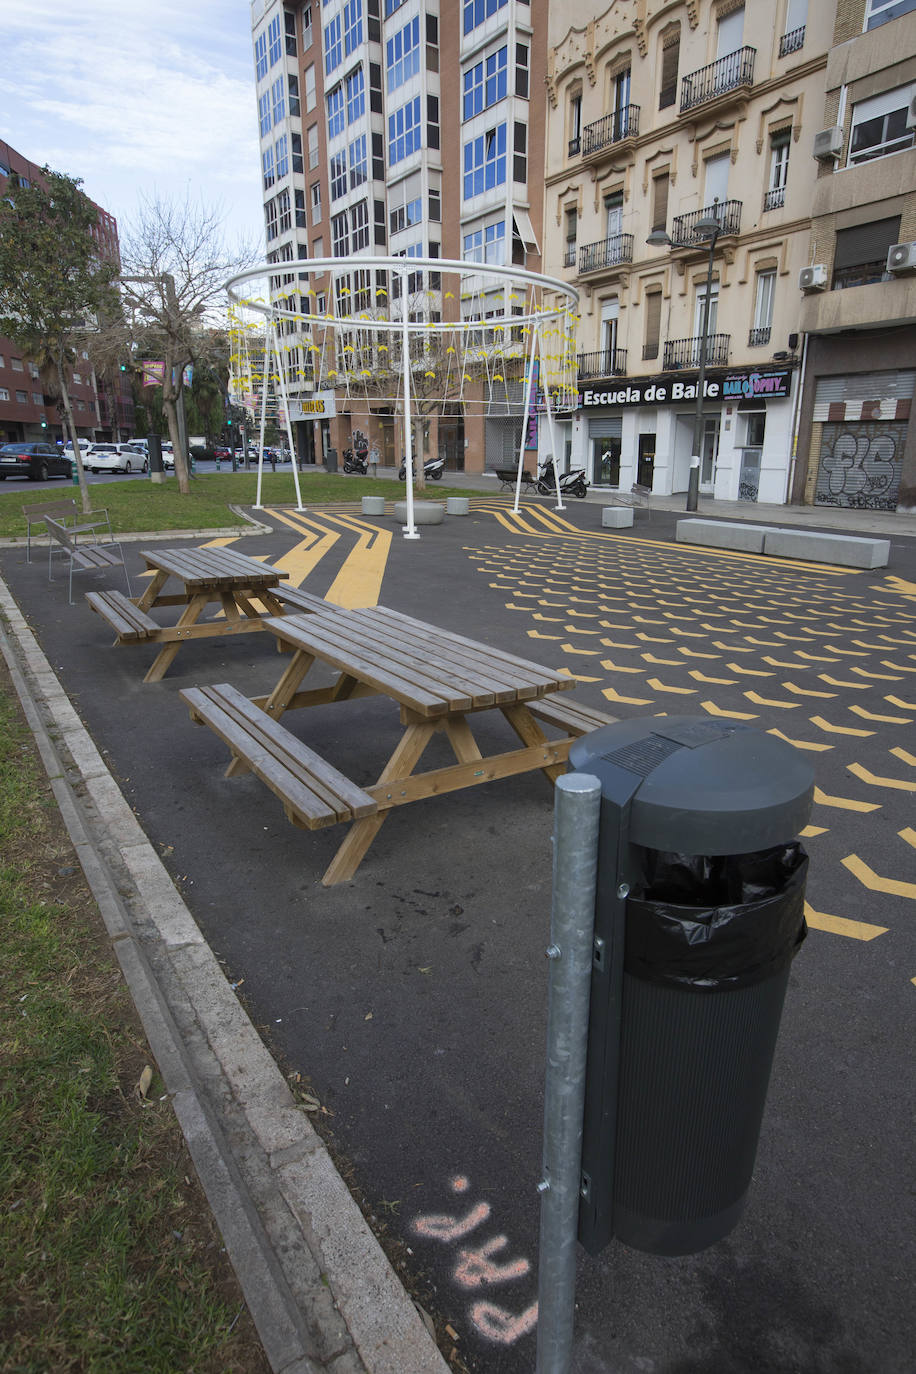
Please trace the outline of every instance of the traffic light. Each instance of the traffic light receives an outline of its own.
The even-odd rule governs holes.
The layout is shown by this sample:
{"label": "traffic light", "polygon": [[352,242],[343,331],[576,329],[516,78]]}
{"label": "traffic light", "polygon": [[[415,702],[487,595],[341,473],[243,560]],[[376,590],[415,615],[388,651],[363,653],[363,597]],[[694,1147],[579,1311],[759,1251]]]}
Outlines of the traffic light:
{"label": "traffic light", "polygon": [[48,426],[46,418],[42,417],[40,422],[42,429],[47,429]]}

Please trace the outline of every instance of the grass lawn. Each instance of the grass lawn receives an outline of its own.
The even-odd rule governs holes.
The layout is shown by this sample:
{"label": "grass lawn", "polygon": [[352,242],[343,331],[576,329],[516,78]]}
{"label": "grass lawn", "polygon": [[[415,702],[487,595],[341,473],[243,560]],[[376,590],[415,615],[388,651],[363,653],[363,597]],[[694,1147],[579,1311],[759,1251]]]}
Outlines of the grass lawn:
{"label": "grass lawn", "polygon": [[[114,530],[121,533],[224,528],[243,524],[229,505],[252,506],[256,498],[257,473],[208,473],[194,478],[188,496],[180,495],[174,475],[158,485],[140,476],[90,487],[93,509],[108,508]],[[405,499],[405,483],[396,480],[329,474],[311,471],[299,475],[303,506],[340,501],[357,501],[364,495],[383,495],[388,501]],[[26,535],[22,505],[59,500],[72,496],[80,503],[79,490],[69,483],[56,481],[0,492],[0,538]],[[295,506],[295,486],[290,469],[262,475],[262,504]],[[449,495],[469,495],[467,488],[453,489],[444,482],[430,483],[418,499],[443,499]],[[483,494],[493,495],[491,491],[482,483]]]}
{"label": "grass lawn", "polygon": [[103,1370],[124,1374],[268,1374],[269,1368],[157,1072],[146,1087],[149,1050],[99,914],[63,824],[6,669],[0,656],[0,934],[4,954],[0,987],[0,1369],[23,1374]]}

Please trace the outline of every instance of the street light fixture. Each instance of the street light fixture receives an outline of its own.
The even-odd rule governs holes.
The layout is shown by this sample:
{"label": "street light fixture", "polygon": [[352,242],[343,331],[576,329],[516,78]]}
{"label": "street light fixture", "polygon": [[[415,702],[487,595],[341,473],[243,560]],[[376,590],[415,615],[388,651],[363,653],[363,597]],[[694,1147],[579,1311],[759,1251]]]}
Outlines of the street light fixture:
{"label": "street light fixture", "polygon": [[[686,510],[690,512],[697,510],[704,422],[703,409],[707,355],[707,347],[715,245],[723,226],[716,217],[708,216],[699,220],[694,227],[694,236],[701,240],[709,240],[707,280],[702,319],[699,353],[699,365],[692,451],[689,476]],[[652,230],[646,242],[653,247],[673,246],[669,235],[663,230]]]}

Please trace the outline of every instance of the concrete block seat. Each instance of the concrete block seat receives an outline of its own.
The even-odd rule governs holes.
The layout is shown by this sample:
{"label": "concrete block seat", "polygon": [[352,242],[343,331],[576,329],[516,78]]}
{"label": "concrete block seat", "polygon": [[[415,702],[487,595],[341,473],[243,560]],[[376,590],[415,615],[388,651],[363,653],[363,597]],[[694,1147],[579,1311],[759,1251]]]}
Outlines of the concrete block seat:
{"label": "concrete block seat", "polygon": [[774,528],[742,521],[731,521],[696,519],[677,520],[676,533],[677,542],[695,543],[708,547],[763,554],[765,537]]}
{"label": "concrete block seat", "polygon": [[379,516],[383,516],[385,512],[385,500],[383,496],[364,495],[361,499],[361,513],[365,515]]}
{"label": "concrete block seat", "polygon": [[[444,507],[442,503],[423,501],[416,501],[413,508],[414,520],[415,525],[427,525],[444,523]],[[408,503],[404,501],[395,502],[394,512],[396,521],[404,525],[408,524]]]}
{"label": "concrete block seat", "polygon": [[629,506],[609,506],[602,509],[602,526],[608,528],[627,528],[634,526],[634,509]]}
{"label": "concrete block seat", "polygon": [[885,539],[753,524],[741,521],[735,522],[694,518],[677,521],[675,540],[709,547],[866,569],[887,566],[890,554],[890,541]]}

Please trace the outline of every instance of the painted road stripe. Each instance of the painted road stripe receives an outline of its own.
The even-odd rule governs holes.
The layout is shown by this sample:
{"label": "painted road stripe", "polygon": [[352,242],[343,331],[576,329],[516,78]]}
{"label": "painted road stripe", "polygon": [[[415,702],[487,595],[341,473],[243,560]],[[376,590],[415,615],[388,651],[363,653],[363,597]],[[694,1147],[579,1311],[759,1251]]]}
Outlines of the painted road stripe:
{"label": "painted road stripe", "polygon": [[752,713],[745,713],[734,710],[728,710],[720,708],[712,701],[705,701],[701,703],[703,709],[709,714],[718,718],[724,718],[744,720],[758,719],[759,715]]}
{"label": "painted road stripe", "polygon": [[881,804],[861,801],[853,799],[833,796],[827,794],[815,785],[813,796],[813,800],[817,804],[839,809],[865,813],[881,809]]}
{"label": "painted road stripe", "polygon": [[794,747],[804,751],[821,752],[832,750],[834,746],[832,745],[818,742],[810,742],[793,739],[788,736],[778,729],[773,728],[766,732],[782,739]]}
{"label": "painted road stripe", "polygon": [[854,853],[841,860],[842,865],[858,879],[868,890],[916,900],[916,883],[884,877],[878,874]]}
{"label": "painted road stripe", "polygon": [[283,511],[271,509],[270,514],[279,521],[285,524],[301,535],[307,536],[278,560],[276,564],[277,569],[289,573],[290,584],[299,587],[341,536],[336,532],[330,531],[325,527],[300,516],[293,518]]}
{"label": "painted road stripe", "polygon": [[846,727],[829,723],[821,716],[814,716],[809,718],[812,724],[828,733],[854,737],[867,738],[874,735],[875,731],[863,730],[853,727]]}
{"label": "painted road stripe", "polygon": [[886,715],[874,713],[855,703],[848,708],[851,712],[856,714],[861,718],[881,723],[898,724],[912,724],[912,718]]}
{"label": "painted road stripe", "polygon": [[753,690],[747,690],[743,694],[751,703],[781,709],[798,709],[802,703],[796,702],[787,702],[766,698]]}
{"label": "painted road stripe", "polygon": [[808,927],[862,941],[869,941],[887,932],[888,928],[815,911],[806,900],[804,907],[804,914]]}
{"label": "painted road stripe", "polygon": [[784,689],[801,696],[825,699],[832,699],[838,695],[834,692],[824,692],[816,690],[802,688],[791,682],[783,683]]}
{"label": "painted road stripe", "polygon": [[916,755],[910,754],[901,747],[895,747],[890,750],[891,754],[895,756],[908,765],[916,767]]}
{"label": "painted road stripe", "polygon": [[905,701],[900,698],[893,695],[886,695],[884,699],[889,703],[902,709],[912,711],[916,711],[916,702],[909,702]]}
{"label": "painted road stripe", "polygon": [[893,790],[916,792],[916,781],[897,779],[875,775],[858,763],[847,764],[847,770],[864,782],[870,785],[886,787]]}

